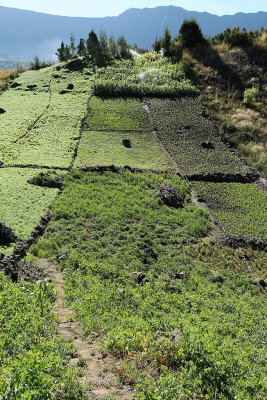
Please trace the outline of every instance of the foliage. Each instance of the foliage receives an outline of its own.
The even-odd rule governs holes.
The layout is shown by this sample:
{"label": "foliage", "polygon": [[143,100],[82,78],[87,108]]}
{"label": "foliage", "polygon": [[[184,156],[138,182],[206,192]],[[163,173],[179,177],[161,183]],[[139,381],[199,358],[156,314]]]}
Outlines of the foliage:
{"label": "foliage", "polygon": [[49,171],[43,171],[36,175],[31,179],[29,181],[31,184],[43,187],[56,188],[61,188],[63,184],[64,180],[64,176],[57,173],[56,171],[51,170]]}
{"label": "foliage", "polygon": [[211,210],[220,223],[227,232],[234,235],[240,235],[265,239],[267,239],[267,202],[266,195],[253,184],[229,183],[193,182],[194,185],[199,195],[203,196]]}
{"label": "foliage", "polygon": [[[65,288],[68,302],[74,306],[86,332],[103,330],[107,336],[103,344],[110,351],[136,364],[140,378],[136,396],[142,399],[177,399],[206,398],[231,399],[264,399],[266,395],[266,385],[264,381],[266,366],[265,334],[266,330],[266,307],[265,300],[250,279],[226,270],[215,270],[194,262],[181,252],[181,244],[191,242],[208,231],[207,215],[201,210],[187,203],[183,209],[174,209],[161,205],[156,196],[156,190],[160,183],[169,181],[188,197],[189,191],[186,183],[176,176],[166,175],[141,174],[83,173],[76,171],[67,177],[64,191],[53,207],[52,223],[45,237],[32,247],[33,254],[40,256],[52,256],[65,252],[69,255],[61,264],[64,271],[66,283]],[[138,283],[138,271],[142,271],[147,279],[142,284]],[[174,328],[178,329],[179,337],[175,342],[172,338]]]}
{"label": "foliage", "polygon": [[[40,216],[46,214],[51,203],[55,198],[58,192],[57,189],[46,188],[32,185],[27,181],[43,171],[36,169],[2,168],[0,171],[0,185],[1,189],[0,204],[0,221],[6,222],[6,225],[11,227],[12,229],[21,240],[25,240],[29,237],[31,232],[40,221]],[[0,252],[5,252],[6,248],[0,247]]]}
{"label": "foliage", "polygon": [[50,67],[53,64],[50,62],[40,61],[39,57],[37,56],[35,56],[33,61],[30,64],[30,69],[33,70],[38,70],[44,68]]}
{"label": "foliage", "polygon": [[150,132],[151,128],[147,112],[146,112],[142,106],[142,100],[128,98],[108,99],[94,97],[90,100],[89,107],[89,114],[86,122],[85,129],[96,131],[127,131],[146,132]]}
{"label": "foliage", "polygon": [[[99,166],[110,165],[123,166],[127,165],[135,168],[150,169],[165,170],[174,168],[167,156],[157,142],[154,137],[150,134],[111,132],[93,132],[84,131],[82,137],[79,147],[77,157],[73,167]],[[123,139],[128,139],[131,143],[131,148],[126,148],[123,144]]]}
{"label": "foliage", "polygon": [[123,96],[136,97],[145,95],[148,96],[161,96],[173,97],[189,95],[196,95],[196,90],[189,80],[185,78],[184,74],[176,64],[172,64],[168,59],[161,58],[157,53],[149,53],[131,60],[117,61],[110,66],[98,70],[93,85],[93,90],[95,95],[108,97],[117,96]]}
{"label": "foliage", "polygon": [[238,275],[246,275],[251,278],[266,279],[267,277],[267,271],[265,267],[267,260],[267,251],[255,251],[250,248],[240,248],[236,249],[228,247],[217,242],[215,238],[211,238],[196,245],[191,245],[183,247],[182,251],[187,255],[199,261],[204,266],[210,269],[219,270],[235,271]]}
{"label": "foliage", "polygon": [[[186,98],[177,100],[165,99],[153,99],[148,101],[150,105],[155,127],[161,140],[169,152],[170,152],[180,168],[187,174],[222,172],[229,173],[244,173],[248,171],[248,168],[242,164],[238,158],[233,155],[222,141],[213,122],[209,120],[202,115],[202,107],[197,99]],[[214,149],[206,149],[201,146],[202,143],[209,140],[212,144]]]}
{"label": "foliage", "polygon": [[244,28],[240,30],[240,27],[236,27],[232,28],[228,28],[223,32],[214,36],[211,40],[212,44],[224,43],[230,45],[231,48],[236,47],[249,47],[255,44],[257,44],[257,41],[262,35],[266,29],[262,28],[259,32],[258,30],[254,31],[251,31],[253,30],[248,31]]}
{"label": "foliage", "polygon": [[252,106],[256,101],[257,95],[258,97],[259,92],[257,88],[253,87],[254,88],[246,89],[244,92],[244,97],[243,101],[246,106]]}
{"label": "foliage", "polygon": [[184,48],[192,48],[198,45],[206,44],[206,41],[204,37],[197,21],[197,20],[193,19],[187,20],[188,19],[184,20],[180,28],[178,38]]}
{"label": "foliage", "polygon": [[70,345],[64,344],[61,339],[52,339],[56,326],[56,320],[51,311],[55,298],[53,285],[45,281],[32,284],[25,283],[13,284],[0,270],[0,306],[1,310],[0,321],[0,398],[4,400],[24,399],[29,400],[41,399],[48,400],[59,399],[72,400],[81,391],[75,379],[75,372],[67,367],[66,363],[73,351]]}

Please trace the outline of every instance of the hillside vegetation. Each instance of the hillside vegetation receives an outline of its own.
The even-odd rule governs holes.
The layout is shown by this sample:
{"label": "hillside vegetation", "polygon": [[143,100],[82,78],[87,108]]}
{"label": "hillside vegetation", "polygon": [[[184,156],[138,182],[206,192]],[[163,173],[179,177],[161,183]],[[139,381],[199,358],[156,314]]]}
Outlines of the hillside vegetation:
{"label": "hillside vegetation", "polygon": [[[264,180],[226,142],[216,123],[202,106],[197,87],[206,94],[203,75],[193,76],[202,65],[188,49],[178,43],[179,63],[168,54],[162,57],[154,52],[130,59],[112,60],[107,68],[98,67],[94,57],[74,57],[50,67],[26,72],[14,78],[8,89],[0,97],[0,188],[0,307],[0,400],[59,400],[112,399],[175,400],[180,399],[263,400],[267,397],[266,308],[266,238],[267,204],[263,186]],[[207,46],[205,38],[201,36],[200,46]],[[113,373],[116,377],[115,384],[110,377]],[[124,395],[117,396],[124,387]]]}

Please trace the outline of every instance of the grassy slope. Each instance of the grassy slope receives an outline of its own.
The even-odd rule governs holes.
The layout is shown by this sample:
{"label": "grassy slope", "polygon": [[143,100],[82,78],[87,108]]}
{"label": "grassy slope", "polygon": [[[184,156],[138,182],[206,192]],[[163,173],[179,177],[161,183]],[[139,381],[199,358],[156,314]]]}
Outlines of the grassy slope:
{"label": "grassy slope", "polygon": [[[105,347],[116,354],[122,355],[126,362],[120,379],[139,383],[138,396],[142,399],[172,399],[211,398],[264,399],[266,394],[264,379],[266,353],[264,349],[264,336],[266,316],[266,304],[250,279],[225,269],[217,270],[194,261],[184,254],[180,246],[193,241],[198,237],[206,234],[208,227],[207,215],[189,204],[183,209],[176,210],[160,204],[156,196],[159,183],[168,181],[188,194],[186,183],[176,176],[145,174],[82,173],[77,171],[69,175],[62,195],[53,206],[52,222],[46,234],[32,249],[33,254],[43,257],[67,252],[67,259],[61,264],[65,272],[67,300],[76,308],[77,314],[82,321],[86,332],[104,330],[107,336],[104,342]],[[137,283],[137,271],[144,272],[148,281],[142,285]],[[171,334],[176,327],[181,333],[177,342],[171,341]],[[183,279],[179,279],[179,273],[185,274]]]}
{"label": "grassy slope", "polygon": [[53,338],[57,324],[55,317],[51,311],[55,298],[53,286],[46,282],[37,282],[33,284],[26,283],[14,284],[0,271],[0,307],[1,311],[0,320],[0,398],[7,400],[22,399],[33,400],[38,398],[43,400],[62,399],[73,399],[79,396],[80,389],[75,380],[75,372],[66,366],[66,362],[74,352],[72,346],[64,344],[62,340]]}

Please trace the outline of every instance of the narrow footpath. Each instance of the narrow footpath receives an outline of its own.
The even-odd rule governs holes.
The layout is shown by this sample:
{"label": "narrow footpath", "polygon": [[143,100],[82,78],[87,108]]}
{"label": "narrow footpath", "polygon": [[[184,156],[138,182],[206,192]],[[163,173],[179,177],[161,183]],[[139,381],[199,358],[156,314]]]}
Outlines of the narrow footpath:
{"label": "narrow footpath", "polygon": [[100,343],[103,336],[103,332],[97,332],[91,333],[88,337],[83,334],[80,323],[74,318],[74,310],[65,306],[64,295],[64,276],[54,264],[43,259],[38,262],[39,266],[43,268],[47,278],[53,282],[55,286],[57,297],[54,309],[55,314],[59,317],[59,322],[56,334],[65,340],[73,342],[77,352],[76,357],[70,360],[70,365],[79,367],[81,371],[80,377],[80,381],[85,389],[86,395],[88,400],[130,400],[134,394],[129,387],[120,385],[116,372],[120,367],[120,360],[108,353],[101,352],[99,348]]}

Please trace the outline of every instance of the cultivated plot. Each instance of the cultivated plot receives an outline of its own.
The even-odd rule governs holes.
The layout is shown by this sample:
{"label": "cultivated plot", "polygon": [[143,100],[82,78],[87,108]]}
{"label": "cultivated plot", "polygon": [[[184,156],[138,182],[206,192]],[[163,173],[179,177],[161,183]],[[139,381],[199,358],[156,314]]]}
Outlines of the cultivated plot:
{"label": "cultivated plot", "polygon": [[180,168],[187,174],[211,173],[215,172],[232,173],[244,173],[248,172],[248,167],[244,165],[238,158],[234,156],[220,138],[213,123],[203,116],[200,104],[197,99],[187,98],[179,99],[154,99],[148,100],[151,109],[155,127],[161,140],[167,149],[172,155]]}
{"label": "cultivated plot", "polygon": [[267,239],[267,200],[266,195],[262,192],[253,184],[231,183],[193,182],[193,185],[200,196],[204,198],[213,213],[228,234],[251,237],[262,239]]}
{"label": "cultivated plot", "polygon": [[125,166],[127,165],[134,168],[169,170],[176,168],[171,162],[167,155],[155,139],[150,133],[146,134],[122,132],[96,132],[84,131],[82,137],[79,147],[77,157],[74,164],[74,167],[78,167],[95,166],[99,165],[103,166],[108,165]]}
{"label": "cultivated plot", "polygon": [[[11,228],[20,240],[24,240],[28,238],[31,232],[40,221],[40,217],[46,214],[52,202],[55,198],[58,192],[58,189],[41,187],[30,184],[28,180],[32,178],[42,171],[38,169],[1,168],[0,171],[0,186],[1,190],[0,203],[0,221],[1,221]],[[8,251],[8,248],[0,247],[0,252]]]}
{"label": "cultivated plot", "polygon": [[[80,133],[81,119],[86,113],[86,106],[90,93],[90,80],[87,74],[80,71],[68,71],[63,64],[61,66],[47,68],[39,71],[29,71],[21,75],[16,81],[18,87],[12,88],[1,97],[1,107],[7,111],[0,115],[0,132],[1,136],[0,159],[5,165],[32,165],[50,167],[66,168],[70,166],[72,158]],[[57,71],[58,67],[62,69]]]}
{"label": "cultivated plot", "polygon": [[86,122],[85,129],[95,131],[122,131],[145,132],[150,132],[151,128],[147,112],[146,112],[142,106],[142,101],[138,99],[124,98],[126,99],[121,98],[117,99],[114,98],[110,99],[106,99],[97,97],[93,97],[91,100],[89,105],[90,109],[88,118]]}

